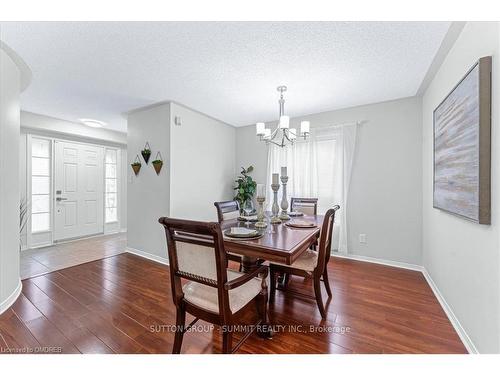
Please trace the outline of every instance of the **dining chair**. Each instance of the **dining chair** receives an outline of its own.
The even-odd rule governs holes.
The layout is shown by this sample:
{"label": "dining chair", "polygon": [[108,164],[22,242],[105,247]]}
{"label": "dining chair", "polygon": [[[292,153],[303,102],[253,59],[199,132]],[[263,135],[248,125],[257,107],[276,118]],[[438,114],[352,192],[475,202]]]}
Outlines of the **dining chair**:
{"label": "dining chair", "polygon": [[296,211],[301,212],[305,215],[309,215],[312,216],[317,215],[317,208],[318,198],[296,198],[292,197],[291,199],[291,203],[290,207],[291,211]]}
{"label": "dining chair", "polygon": [[[219,223],[225,220],[237,219],[240,215],[240,206],[238,201],[231,201],[213,202],[217,210],[217,214]],[[237,262],[241,265],[239,267],[240,272],[242,268],[242,259],[240,255],[229,252],[227,254],[227,258],[232,261]]]}
{"label": "dining chair", "polygon": [[327,265],[330,258],[330,251],[334,220],[336,211],[341,207],[337,205],[330,209],[326,213],[322,225],[318,251],[310,249],[306,250],[296,261],[289,265],[271,262],[269,266],[270,270],[270,282],[271,286],[270,295],[270,302],[274,301],[276,290],[276,274],[279,273],[308,277],[312,277],[313,281],[315,297],[322,319],[326,319],[326,313],[321,294],[320,281],[324,282],[327,293],[330,299],[332,296],[331,288],[329,282]]}
{"label": "dining chair", "polygon": [[[222,334],[223,340],[222,349],[223,353],[234,353],[250,335],[259,324],[267,324],[267,302],[268,296],[266,280],[268,272],[267,266],[260,266],[249,273],[242,273],[226,268],[227,264],[222,232],[218,223],[213,223],[184,220],[163,217],[158,220],[164,227],[166,235],[169,261],[172,295],[176,310],[176,330],[172,354],[180,354],[184,333],[188,330],[200,319],[222,327]],[[252,305],[256,307],[259,318],[256,324],[249,329],[236,346],[232,346],[232,329],[228,329],[247,308]],[[186,312],[196,317],[187,327],[185,324]]]}
{"label": "dining chair", "polygon": [[233,200],[231,201],[213,202],[217,210],[218,219],[219,223],[225,220],[235,219],[240,216],[240,206],[238,201]]}

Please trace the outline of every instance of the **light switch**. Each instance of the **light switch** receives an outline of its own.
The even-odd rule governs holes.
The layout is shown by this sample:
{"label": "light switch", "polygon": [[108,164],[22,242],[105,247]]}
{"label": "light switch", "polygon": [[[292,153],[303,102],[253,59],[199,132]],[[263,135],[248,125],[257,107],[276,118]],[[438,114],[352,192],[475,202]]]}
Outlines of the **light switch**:
{"label": "light switch", "polygon": [[359,237],[359,242],[365,244],[367,243],[367,235],[365,234],[360,234]]}

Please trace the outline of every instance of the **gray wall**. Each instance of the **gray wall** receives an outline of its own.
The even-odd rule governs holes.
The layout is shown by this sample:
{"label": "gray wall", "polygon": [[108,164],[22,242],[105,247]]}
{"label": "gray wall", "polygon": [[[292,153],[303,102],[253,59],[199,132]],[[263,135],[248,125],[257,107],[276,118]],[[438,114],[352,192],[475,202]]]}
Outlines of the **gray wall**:
{"label": "gray wall", "polygon": [[[500,289],[499,283],[500,249],[500,228],[498,215],[500,211],[499,189],[500,135],[498,119],[499,113],[498,107],[500,78],[499,53],[499,28],[497,23],[467,23],[465,27],[435,76],[423,97],[423,263],[444,298],[479,352],[484,353],[498,353],[500,349],[500,313],[499,309]],[[433,208],[432,196],[433,176],[433,111],[475,62],[481,57],[493,55],[492,140],[492,225],[479,225]]]}
{"label": "gray wall", "polygon": [[[348,242],[349,254],[420,265],[421,261],[421,151],[422,144],[421,123],[421,103],[419,98],[408,98],[398,100],[327,112],[291,119],[291,126],[298,127],[302,119],[311,120],[311,126],[325,126],[359,121],[363,121],[359,128],[349,196],[348,225]],[[254,176],[257,181],[266,183],[267,146],[255,136],[255,126],[237,128],[236,137],[236,167],[254,165],[255,169]],[[361,233],[367,234],[367,244],[359,244],[359,237]]]}
{"label": "gray wall", "polygon": [[[135,111],[128,116],[127,154],[128,158],[127,215],[127,231],[128,247],[165,259],[167,258],[164,230],[158,222],[158,218],[170,215],[170,204],[169,200],[170,192],[170,105],[167,103]],[[151,163],[155,156],[157,151],[161,151],[164,161],[164,166],[158,177]],[[140,153],[147,141],[150,145],[152,152],[151,158],[147,166]],[[142,166],[138,176],[135,176],[130,164],[134,162],[136,155],[139,155]]]}
{"label": "gray wall", "polygon": [[[235,177],[235,135],[236,131],[234,127],[183,106],[176,103],[171,103],[171,157],[170,214],[174,217],[196,220],[217,221],[216,210],[212,202],[232,199],[234,195],[233,184]],[[180,117],[182,125],[177,127],[174,123],[175,116]]]}

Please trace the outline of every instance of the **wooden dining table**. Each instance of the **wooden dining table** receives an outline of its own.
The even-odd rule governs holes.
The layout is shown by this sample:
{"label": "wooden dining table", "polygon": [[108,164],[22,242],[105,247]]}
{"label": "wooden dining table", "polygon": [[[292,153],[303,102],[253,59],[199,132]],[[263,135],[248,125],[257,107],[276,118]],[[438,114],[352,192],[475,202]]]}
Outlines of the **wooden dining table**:
{"label": "wooden dining table", "polygon": [[[266,213],[267,228],[260,229],[255,227],[255,223],[250,223],[236,219],[226,220],[221,223],[221,227],[222,231],[235,226],[255,229],[261,232],[263,236],[256,239],[242,240],[234,240],[224,236],[224,244],[226,251],[237,254],[242,256],[242,268],[243,272],[248,272],[252,270],[263,261],[273,261],[290,265],[304,252],[317,241],[321,225],[323,221],[323,215],[293,217],[288,221],[284,221],[280,224],[270,224],[269,219],[270,213]],[[292,222],[296,220],[312,222],[317,225],[312,228],[293,228],[286,225],[287,222]]]}

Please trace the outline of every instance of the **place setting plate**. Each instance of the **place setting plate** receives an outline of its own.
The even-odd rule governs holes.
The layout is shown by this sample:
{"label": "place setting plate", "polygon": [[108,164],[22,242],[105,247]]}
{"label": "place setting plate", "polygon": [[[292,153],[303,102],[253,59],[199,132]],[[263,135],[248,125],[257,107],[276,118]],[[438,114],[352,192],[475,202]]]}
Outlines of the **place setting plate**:
{"label": "place setting plate", "polygon": [[291,217],[297,217],[304,216],[304,214],[302,212],[298,211],[291,211],[293,212],[289,212],[288,215]]}
{"label": "place setting plate", "polygon": [[226,229],[223,233],[225,238],[232,240],[251,240],[261,238],[263,235],[263,233],[255,229],[246,228],[242,227],[233,227]]}
{"label": "place setting plate", "polygon": [[247,222],[258,222],[257,215],[252,215],[250,216],[240,216],[238,217],[238,221]]}
{"label": "place setting plate", "polygon": [[306,221],[300,220],[294,220],[296,221],[292,221],[285,223],[285,225],[292,228],[303,229],[309,229],[316,228],[317,226],[317,224],[313,222]]}

